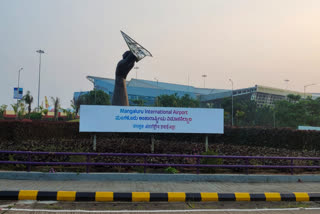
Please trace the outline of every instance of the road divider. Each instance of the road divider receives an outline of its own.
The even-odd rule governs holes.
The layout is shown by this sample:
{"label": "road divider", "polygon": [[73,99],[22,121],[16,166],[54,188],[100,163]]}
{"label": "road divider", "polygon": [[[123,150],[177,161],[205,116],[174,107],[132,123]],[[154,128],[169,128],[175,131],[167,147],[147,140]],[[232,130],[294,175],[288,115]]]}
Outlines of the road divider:
{"label": "road divider", "polygon": [[320,201],[320,193],[295,192],[291,193],[282,193],[274,192],[256,193],[240,192],[228,193],[206,192],[195,193],[175,192],[160,193],[140,192],[88,192],[64,191],[49,191],[27,190],[22,190],[18,191],[0,191],[0,200],[33,200],[46,201],[50,200],[63,201],[87,201],[110,202],[122,201],[131,202],[154,202],[158,201],[171,202],[177,202],[196,201],[200,202],[229,201]]}

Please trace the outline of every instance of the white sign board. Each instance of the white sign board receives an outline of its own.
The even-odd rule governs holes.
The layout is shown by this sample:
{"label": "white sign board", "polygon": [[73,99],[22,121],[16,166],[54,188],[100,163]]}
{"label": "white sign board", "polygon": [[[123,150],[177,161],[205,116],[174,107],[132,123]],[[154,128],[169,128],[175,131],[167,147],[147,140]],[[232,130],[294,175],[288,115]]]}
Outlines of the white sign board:
{"label": "white sign board", "polygon": [[15,87],[14,90],[14,99],[22,99],[23,97],[23,88],[19,88],[19,89]]}
{"label": "white sign board", "polygon": [[81,105],[80,110],[80,132],[137,132],[160,133],[195,133],[212,134],[217,133],[222,134],[224,131],[224,114],[223,109],[195,108],[156,107],[111,106],[93,105]]}
{"label": "white sign board", "polygon": [[309,130],[320,131],[320,127],[305,126],[298,126],[298,130]]}

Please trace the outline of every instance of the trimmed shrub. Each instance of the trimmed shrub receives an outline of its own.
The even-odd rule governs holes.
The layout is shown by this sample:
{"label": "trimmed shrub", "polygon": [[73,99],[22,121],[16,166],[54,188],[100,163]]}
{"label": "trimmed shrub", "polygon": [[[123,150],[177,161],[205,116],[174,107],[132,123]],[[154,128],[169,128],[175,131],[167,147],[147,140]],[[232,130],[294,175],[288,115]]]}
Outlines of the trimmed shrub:
{"label": "trimmed shrub", "polygon": [[[200,163],[200,164],[209,165],[221,165],[223,162],[223,160],[219,158],[201,158]],[[216,172],[216,168],[203,168],[201,169],[203,172],[212,173]],[[209,151],[201,153],[201,155],[219,155],[218,153],[212,150],[210,151],[209,149]]]}
{"label": "trimmed shrub", "polygon": [[25,118],[27,118],[31,120],[41,120],[42,118],[42,113],[34,112],[29,113],[31,114],[27,114],[26,113]]}
{"label": "trimmed shrub", "polygon": [[[0,149],[5,150],[9,149],[14,150],[47,151],[51,149],[55,151],[92,151],[92,139],[93,133],[79,133],[79,123],[75,122],[71,123],[67,122],[33,121],[32,123],[24,121],[12,121],[4,120],[0,122]],[[198,134],[165,134],[161,133],[157,134],[145,133],[96,133],[97,139],[97,152],[107,152],[150,153],[150,139],[153,134],[155,137],[155,153],[184,154],[199,154],[204,151],[204,135]],[[303,151],[320,151],[320,132],[316,131],[306,131],[289,129],[255,128],[237,128],[225,127],[225,134],[213,134],[209,135],[209,144],[214,145],[218,144],[257,147],[264,147]]]}

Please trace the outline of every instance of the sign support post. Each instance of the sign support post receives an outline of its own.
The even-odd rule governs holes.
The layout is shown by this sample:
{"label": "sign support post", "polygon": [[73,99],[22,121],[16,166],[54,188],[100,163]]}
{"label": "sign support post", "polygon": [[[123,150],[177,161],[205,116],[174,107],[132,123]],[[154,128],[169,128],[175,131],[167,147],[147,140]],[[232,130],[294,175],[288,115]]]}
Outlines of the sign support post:
{"label": "sign support post", "polygon": [[96,151],[96,133],[93,137],[93,150]]}
{"label": "sign support post", "polygon": [[18,83],[17,94],[18,94],[17,98],[17,102],[16,107],[17,105],[16,109],[17,107],[16,115],[16,119],[18,119],[18,115],[19,103],[19,93],[20,89],[19,91],[20,87],[19,89],[20,84],[19,86],[20,80],[20,73],[22,69],[23,71],[23,68],[20,68],[18,72]]}
{"label": "sign support post", "polygon": [[154,153],[154,148],[155,138],[153,134],[151,137],[151,153]]}
{"label": "sign support post", "polygon": [[207,153],[209,149],[208,148],[208,135],[206,135],[205,138],[205,150]]}

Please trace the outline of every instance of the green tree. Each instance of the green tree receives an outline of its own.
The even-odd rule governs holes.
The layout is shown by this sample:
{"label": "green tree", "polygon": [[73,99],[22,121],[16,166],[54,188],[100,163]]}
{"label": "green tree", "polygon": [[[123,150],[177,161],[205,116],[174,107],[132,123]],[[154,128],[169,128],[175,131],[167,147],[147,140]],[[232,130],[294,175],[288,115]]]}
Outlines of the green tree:
{"label": "green tree", "polygon": [[304,121],[305,124],[311,126],[320,126],[320,99],[318,98],[314,100],[310,98],[306,98],[308,99],[302,100],[298,103],[300,107],[304,108],[305,112]]}
{"label": "green tree", "polygon": [[142,99],[134,99],[136,100],[131,100],[131,102],[132,102],[134,106],[145,106],[145,101]]}
{"label": "green tree", "polygon": [[49,111],[47,110],[49,109],[43,109],[41,112],[45,115],[47,115]]}
{"label": "green tree", "polygon": [[4,105],[4,104],[0,106],[0,118],[3,118],[5,112],[7,108],[7,105]]}
{"label": "green tree", "polygon": [[239,126],[243,125],[241,126],[247,125],[245,122],[245,116],[246,116],[244,111],[238,110],[237,110],[235,114],[236,122],[237,125]]}
{"label": "green tree", "polygon": [[110,100],[110,96],[108,94],[101,90],[98,90],[94,89],[88,93],[81,95],[76,99],[73,99],[71,102],[71,106],[74,110],[76,116],[77,115],[80,108],[80,105],[109,105],[111,104]]}
{"label": "green tree", "polygon": [[156,103],[155,101],[156,106],[163,107],[179,107],[179,96],[178,98],[177,94],[174,94],[170,95],[161,95],[157,97],[156,98]]}
{"label": "green tree", "polygon": [[15,104],[11,104],[12,109],[13,109],[15,113],[16,115],[19,109],[19,105]]}
{"label": "green tree", "polygon": [[22,101],[20,102],[19,103],[19,108],[20,106],[19,110],[20,109],[18,113],[19,117],[20,118],[24,117],[22,116],[25,115],[25,109],[26,109],[25,105]]}
{"label": "green tree", "polygon": [[179,102],[178,102],[180,107],[187,107],[196,108],[200,106],[200,104],[199,100],[191,98],[189,94],[185,94],[185,95],[179,98]]}
{"label": "green tree", "polygon": [[[255,101],[250,100],[243,97],[234,97],[234,117],[235,125],[240,126],[248,126],[287,127],[297,128],[297,126],[301,125],[316,126],[320,126],[320,98],[314,100],[309,97],[306,99],[301,99],[301,96],[297,95],[288,95],[286,100],[280,100],[275,102],[274,106],[263,106],[258,107]],[[231,111],[232,113],[231,104],[231,96],[222,100],[220,107],[217,103],[213,106],[223,108],[225,112],[224,116],[225,124],[231,124]]]}
{"label": "green tree", "polygon": [[188,94],[183,95],[185,96],[180,97],[175,93],[176,94],[168,95],[161,95],[157,97],[156,98],[155,106],[166,107],[199,107],[200,105],[200,104],[199,100],[191,98]]}
{"label": "green tree", "polygon": [[264,107],[257,108],[255,118],[255,125],[262,126],[273,127],[274,125],[274,108],[273,108],[270,106],[262,106]]}
{"label": "green tree", "polygon": [[31,110],[31,105],[33,101],[33,97],[30,93],[30,91],[27,91],[27,94],[23,96],[22,100],[28,105],[28,114],[30,114]]}
{"label": "green tree", "polygon": [[77,115],[81,104],[82,103],[81,100],[81,96],[76,99],[74,97],[74,99],[69,102],[71,102],[71,106],[73,109],[75,113],[75,115]]}
{"label": "green tree", "polygon": [[51,98],[54,108],[54,119],[57,120],[59,109],[61,108],[60,105],[60,100],[57,96],[56,98],[52,97]]}
{"label": "green tree", "polygon": [[298,95],[291,94],[287,95],[287,97],[290,102],[298,102],[301,98],[301,96],[299,95]]}
{"label": "green tree", "polygon": [[86,94],[80,96],[83,96],[84,100],[85,103],[82,104],[91,105],[110,105],[110,96],[108,94],[101,90],[97,90],[95,89]]}
{"label": "green tree", "polygon": [[275,106],[275,110],[277,126],[282,127],[289,127],[296,128],[300,125],[315,126],[320,126],[320,98],[314,100],[310,98],[306,99],[300,99],[297,101],[292,102],[292,101],[283,100],[276,102]]}
{"label": "green tree", "polygon": [[[236,126],[255,126],[256,124],[256,120],[257,106],[255,101],[234,97],[234,105],[233,109],[234,115],[233,114],[234,121]],[[227,98],[223,99],[220,107],[222,107],[226,113],[225,114],[225,120],[226,124],[230,124],[231,126],[232,114],[232,101],[231,96]],[[237,116],[237,112],[239,112],[238,114]]]}

